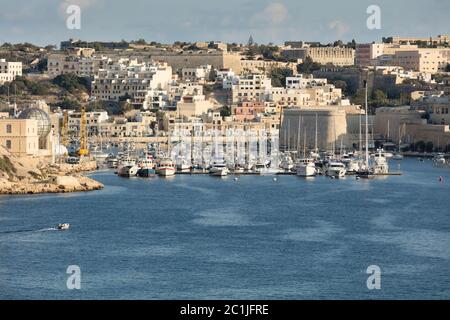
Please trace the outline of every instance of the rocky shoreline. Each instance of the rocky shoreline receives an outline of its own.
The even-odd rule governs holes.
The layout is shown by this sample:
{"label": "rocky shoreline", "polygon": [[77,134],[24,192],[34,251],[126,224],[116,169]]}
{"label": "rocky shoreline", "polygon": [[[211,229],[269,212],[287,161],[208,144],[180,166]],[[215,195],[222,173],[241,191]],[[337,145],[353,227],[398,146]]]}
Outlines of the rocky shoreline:
{"label": "rocky shoreline", "polygon": [[28,158],[18,158],[9,154],[4,148],[0,147],[0,195],[18,195],[29,194],[52,193],[85,192],[103,189],[104,185],[84,175],[85,173],[97,170],[97,162],[86,159],[78,164],[72,165],[64,163],[60,164],[52,164],[40,159]]}
{"label": "rocky shoreline", "polygon": [[30,183],[14,182],[10,182],[3,179],[0,182],[0,194],[9,195],[41,194],[42,193],[57,193],[80,192],[84,192],[98,190],[102,189],[104,186],[100,183],[87,177],[81,176],[77,177],[71,176],[59,176],[47,181]]}

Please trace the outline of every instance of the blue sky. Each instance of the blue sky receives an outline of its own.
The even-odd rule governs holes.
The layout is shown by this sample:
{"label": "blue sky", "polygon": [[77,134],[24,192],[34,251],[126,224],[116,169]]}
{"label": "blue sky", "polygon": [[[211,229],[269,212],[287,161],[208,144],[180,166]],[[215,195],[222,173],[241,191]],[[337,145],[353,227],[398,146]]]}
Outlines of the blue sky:
{"label": "blue sky", "polygon": [[[286,40],[300,40],[329,42],[339,39],[349,41],[354,38],[358,42],[378,41],[384,36],[396,35],[405,36],[426,36],[442,34],[450,34],[450,0],[342,0],[338,1],[326,0],[321,1],[285,0],[272,1],[264,0],[167,0],[163,1],[143,0],[41,0],[37,1],[23,0],[0,0],[0,42],[30,42],[42,45],[47,44],[58,44],[62,40],[70,38],[80,38],[86,40],[130,40],[142,38],[167,43],[175,41],[204,41],[215,40],[246,43],[251,33],[257,43],[282,43]],[[69,3],[81,6],[81,30],[70,30],[66,28],[67,15],[65,9]],[[366,8],[373,3],[381,8],[381,30],[369,30],[366,26],[367,15]]]}

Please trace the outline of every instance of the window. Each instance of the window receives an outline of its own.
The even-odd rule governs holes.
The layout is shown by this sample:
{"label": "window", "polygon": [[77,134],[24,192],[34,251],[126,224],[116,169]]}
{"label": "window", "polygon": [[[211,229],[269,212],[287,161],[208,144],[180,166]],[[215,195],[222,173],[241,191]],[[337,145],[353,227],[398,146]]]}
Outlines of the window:
{"label": "window", "polygon": [[6,140],[6,147],[7,149],[11,149],[11,140]]}
{"label": "window", "polygon": [[7,124],[6,128],[6,132],[10,134],[11,132],[12,134],[12,128],[11,124]]}

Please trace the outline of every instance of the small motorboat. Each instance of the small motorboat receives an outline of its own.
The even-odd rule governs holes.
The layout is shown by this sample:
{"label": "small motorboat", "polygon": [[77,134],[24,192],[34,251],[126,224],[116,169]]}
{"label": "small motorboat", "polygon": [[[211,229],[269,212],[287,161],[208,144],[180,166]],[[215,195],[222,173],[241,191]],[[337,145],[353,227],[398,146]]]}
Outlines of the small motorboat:
{"label": "small motorboat", "polygon": [[70,228],[70,224],[66,223],[61,223],[63,224],[58,224],[58,225],[57,229],[60,230],[68,230]]}

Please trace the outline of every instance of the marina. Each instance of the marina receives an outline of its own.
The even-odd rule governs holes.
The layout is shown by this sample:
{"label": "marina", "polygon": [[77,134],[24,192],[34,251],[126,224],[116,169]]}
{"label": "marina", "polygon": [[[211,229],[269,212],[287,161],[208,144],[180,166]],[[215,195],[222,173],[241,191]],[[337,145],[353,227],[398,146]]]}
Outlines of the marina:
{"label": "marina", "polygon": [[[402,176],[395,177],[383,176],[368,180],[348,176],[344,179],[330,179],[324,175],[306,179],[292,174],[277,177],[249,175],[229,176],[219,179],[206,174],[177,174],[172,178],[124,179],[115,175],[112,169],[98,171],[90,176],[106,185],[104,189],[90,193],[0,197],[0,248],[2,252],[0,267],[0,298],[55,299],[241,299],[316,299],[321,298],[344,299],[383,299],[450,298],[448,287],[450,235],[446,227],[450,223],[447,205],[440,200],[450,193],[450,170],[432,165],[432,161],[419,162],[416,158],[405,158],[401,163]],[[66,267],[78,263],[83,273],[83,290],[75,292],[66,289]],[[379,265],[383,273],[383,289],[377,292],[367,290],[365,269],[372,264]],[[43,231],[61,222],[70,223],[70,229],[64,232]]]}

